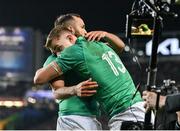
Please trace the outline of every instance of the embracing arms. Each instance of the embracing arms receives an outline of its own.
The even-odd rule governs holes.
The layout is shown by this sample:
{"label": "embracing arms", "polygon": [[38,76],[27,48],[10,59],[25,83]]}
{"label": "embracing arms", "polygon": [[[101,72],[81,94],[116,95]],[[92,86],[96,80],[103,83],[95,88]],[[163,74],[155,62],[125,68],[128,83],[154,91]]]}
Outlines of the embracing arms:
{"label": "embracing arms", "polygon": [[98,86],[97,82],[93,81],[90,79],[87,80],[79,83],[79,84],[73,86],[67,87],[65,87],[65,85],[64,80],[53,79],[57,77],[58,77],[63,74],[61,70],[57,64],[55,63],[57,62],[54,62],[36,71],[36,73],[34,77],[34,84],[39,85],[44,84],[50,82],[50,86],[52,87],[54,91],[53,92],[55,98],[58,99],[64,99],[74,95],[77,96],[82,97],[91,96],[95,94],[96,93],[96,89]]}
{"label": "embracing arms", "polygon": [[102,38],[112,46],[118,49],[118,52],[122,52],[125,46],[124,42],[117,36],[111,33],[104,31],[90,31],[92,32],[88,32],[85,37],[88,38],[86,39],[92,41],[96,40],[98,41]]}
{"label": "embracing arms", "polygon": [[96,93],[96,89],[98,86],[97,82],[93,81],[90,79],[87,80],[82,82],[81,82],[78,84],[73,86],[65,87],[65,84],[63,80],[58,80],[51,82],[50,86],[52,87],[54,91],[53,92],[55,98],[58,99],[65,99],[70,97],[73,96],[86,97],[94,95]]}

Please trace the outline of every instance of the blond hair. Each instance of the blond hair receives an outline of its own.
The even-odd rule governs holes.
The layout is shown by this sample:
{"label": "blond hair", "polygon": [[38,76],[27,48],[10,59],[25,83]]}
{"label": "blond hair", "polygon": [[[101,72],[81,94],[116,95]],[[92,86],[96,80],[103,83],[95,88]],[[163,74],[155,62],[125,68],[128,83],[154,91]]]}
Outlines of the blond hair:
{"label": "blond hair", "polygon": [[58,38],[63,34],[66,32],[68,32],[72,34],[72,32],[67,28],[69,27],[63,26],[57,26],[53,28],[50,32],[47,38],[45,45],[45,47],[51,51],[52,52],[53,52],[52,49],[52,40],[56,38]]}

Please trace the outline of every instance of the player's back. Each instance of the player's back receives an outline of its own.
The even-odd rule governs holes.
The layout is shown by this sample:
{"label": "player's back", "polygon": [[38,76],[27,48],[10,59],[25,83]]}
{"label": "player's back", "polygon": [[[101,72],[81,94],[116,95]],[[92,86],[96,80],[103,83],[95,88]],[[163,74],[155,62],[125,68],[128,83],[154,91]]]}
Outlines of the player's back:
{"label": "player's back", "polygon": [[83,52],[86,66],[90,73],[90,76],[96,81],[97,81],[99,86],[96,97],[107,113],[111,116],[126,109],[131,105],[138,101],[142,101],[139,92],[138,94],[134,99],[132,102],[132,97],[136,90],[132,79],[122,62],[117,54],[109,47],[104,43],[100,42],[87,42],[83,44],[82,43],[83,48]]}
{"label": "player's back", "polygon": [[99,101],[104,110],[108,113],[109,116],[112,116],[126,109],[131,105],[137,102],[142,100],[140,94],[138,93],[132,101],[132,98],[136,90],[133,82],[131,78],[131,77],[118,56],[113,50],[104,43],[100,42],[94,42],[88,41],[82,37],[79,37],[76,42],[76,44],[70,47],[66,48],[56,60],[57,64],[59,65],[63,73],[65,73],[70,70],[72,70],[76,72],[85,80],[91,77],[94,80],[98,82],[99,88],[97,89],[97,93],[95,96],[97,100],[98,101]]}

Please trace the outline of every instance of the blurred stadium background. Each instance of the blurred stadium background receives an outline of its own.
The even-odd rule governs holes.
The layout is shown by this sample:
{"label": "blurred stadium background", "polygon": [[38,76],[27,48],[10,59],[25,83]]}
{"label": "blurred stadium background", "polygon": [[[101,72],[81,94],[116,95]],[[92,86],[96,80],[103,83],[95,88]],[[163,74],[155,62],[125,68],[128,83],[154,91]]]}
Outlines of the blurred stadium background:
{"label": "blurred stadium background", "polygon": [[[88,31],[95,30],[104,30],[116,34],[123,39],[126,44],[125,50],[121,56],[130,73],[131,73],[134,81],[137,84],[141,83],[141,87],[140,90],[143,90],[147,79],[147,74],[146,70],[149,60],[150,43],[151,39],[149,38],[133,39],[129,44],[125,36],[126,15],[130,13],[133,1],[91,0],[87,1],[79,0],[45,0],[47,1],[37,0],[26,1],[20,0],[1,0],[0,9],[0,129],[11,129],[9,130],[22,129],[26,130],[29,129],[42,129],[52,130],[56,128],[56,123],[58,106],[52,95],[51,91],[48,85],[44,85],[38,89],[33,85],[33,77],[36,69],[40,68],[50,53],[43,47],[47,35],[53,26],[54,20],[60,15],[66,13],[71,13],[71,12],[80,14],[84,20]],[[168,18],[164,20],[164,27],[162,36],[160,39],[160,46],[158,56],[157,86],[162,86],[164,80],[170,79],[176,81],[176,86],[180,87],[180,27],[180,17],[176,18]],[[98,119],[103,122],[103,129],[108,129],[106,123],[108,119],[104,115]],[[180,14],[180,5],[175,5],[172,9],[178,14]],[[138,58],[141,68],[137,63],[136,58]]]}

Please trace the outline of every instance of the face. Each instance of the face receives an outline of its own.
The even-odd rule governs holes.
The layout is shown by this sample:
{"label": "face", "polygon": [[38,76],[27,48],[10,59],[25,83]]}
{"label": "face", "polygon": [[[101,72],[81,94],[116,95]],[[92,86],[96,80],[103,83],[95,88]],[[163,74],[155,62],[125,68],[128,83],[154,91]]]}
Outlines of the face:
{"label": "face", "polygon": [[52,52],[57,53],[57,52],[61,52],[63,49],[73,45],[74,43],[75,45],[75,42],[77,38],[77,37],[69,33],[65,33],[60,36],[61,37],[55,38],[53,39],[52,42],[51,48]]}
{"label": "face", "polygon": [[85,35],[87,32],[85,28],[85,26],[84,22],[81,18],[74,16],[74,22],[73,20],[71,26],[74,33],[77,37],[81,36],[85,36]]}

